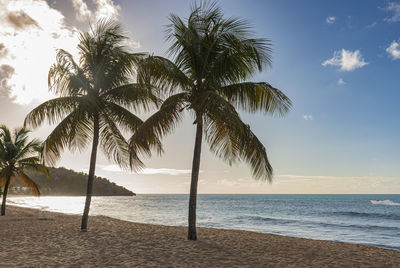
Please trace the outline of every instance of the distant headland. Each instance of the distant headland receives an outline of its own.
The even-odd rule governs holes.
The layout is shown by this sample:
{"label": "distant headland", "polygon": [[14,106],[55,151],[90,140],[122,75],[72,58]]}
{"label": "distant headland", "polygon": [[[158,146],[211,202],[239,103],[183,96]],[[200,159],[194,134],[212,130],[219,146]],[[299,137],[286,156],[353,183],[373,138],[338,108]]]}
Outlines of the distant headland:
{"label": "distant headland", "polygon": [[[59,168],[49,168],[50,174],[50,178],[48,178],[44,175],[33,171],[26,171],[39,186],[40,192],[42,196],[85,196],[86,194],[87,174],[64,168],[63,166]],[[106,178],[99,177],[95,177],[92,196],[134,196],[135,193],[110,181]],[[10,190],[10,194],[23,195],[31,195],[32,193],[30,189],[28,189],[22,184],[17,181],[15,181]]]}

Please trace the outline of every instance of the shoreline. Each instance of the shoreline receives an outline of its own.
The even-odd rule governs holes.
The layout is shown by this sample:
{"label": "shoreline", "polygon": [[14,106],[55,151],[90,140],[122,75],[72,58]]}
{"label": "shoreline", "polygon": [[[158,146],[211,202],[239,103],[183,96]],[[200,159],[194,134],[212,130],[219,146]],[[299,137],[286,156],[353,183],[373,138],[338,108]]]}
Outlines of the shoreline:
{"label": "shoreline", "polygon": [[88,233],[79,232],[81,216],[14,206],[8,206],[7,215],[0,218],[0,229],[4,231],[0,245],[0,257],[2,264],[11,267],[53,266],[126,267],[137,265],[145,266],[200,267],[219,266],[230,267],[234,266],[249,267],[319,267],[323,266],[336,267],[350,266],[377,267],[400,267],[400,252],[393,250],[358,244],[290,237],[249,231],[207,228],[198,228],[199,241],[187,241],[186,236],[186,227],[145,224],[125,221],[103,216],[90,216]]}

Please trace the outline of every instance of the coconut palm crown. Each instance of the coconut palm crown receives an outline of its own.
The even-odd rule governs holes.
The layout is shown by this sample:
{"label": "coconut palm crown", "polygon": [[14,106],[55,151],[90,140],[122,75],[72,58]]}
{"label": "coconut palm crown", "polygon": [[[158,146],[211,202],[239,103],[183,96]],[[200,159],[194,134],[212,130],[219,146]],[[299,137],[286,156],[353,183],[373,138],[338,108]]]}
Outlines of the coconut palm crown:
{"label": "coconut palm crown", "polygon": [[28,135],[30,131],[24,128],[17,128],[12,132],[4,125],[0,125],[0,179],[3,190],[3,197],[1,209],[1,216],[5,215],[7,193],[14,179],[18,179],[27,187],[31,189],[34,195],[39,196],[40,194],[39,186],[25,173],[26,169],[34,170],[42,173],[49,177],[49,171],[45,166],[41,164],[40,154],[41,148],[41,143],[39,140],[35,139],[28,141]]}
{"label": "coconut palm crown", "polygon": [[159,140],[152,140],[153,134],[159,139],[174,129],[186,109],[193,116],[196,132],[190,191],[188,240],[196,240],[196,201],[202,140],[204,135],[211,151],[231,164],[237,161],[243,161],[249,164],[255,179],[272,181],[273,171],[268,159],[266,149],[247,124],[242,121],[237,109],[252,113],[260,111],[272,115],[282,116],[290,110],[291,102],[281,91],[265,82],[254,82],[248,81],[256,71],[262,71],[264,67],[271,64],[271,48],[269,40],[254,38],[250,26],[246,21],[236,18],[224,18],[221,9],[213,3],[194,4],[189,18],[184,20],[173,14],[169,17],[171,23],[167,28],[167,39],[172,43],[168,54],[173,57],[173,61],[162,57],[154,56],[147,57],[141,62],[138,71],[138,79],[141,83],[157,87],[168,96],[156,113],[146,120],[130,139],[130,148],[135,158],[138,150],[151,154],[151,146]]}
{"label": "coconut palm crown", "polygon": [[59,50],[55,63],[51,68],[48,75],[49,89],[60,96],[45,102],[30,112],[25,119],[25,123],[34,127],[41,125],[46,119],[51,124],[59,122],[44,142],[43,156],[45,160],[52,164],[58,159],[64,149],[78,150],[82,151],[92,142],[86,201],[82,219],[81,230],[86,231],[92,192],[98,145],[107,157],[124,168],[142,166],[142,162],[137,158],[129,164],[128,144],[123,135],[124,131],[132,131],[142,124],[142,120],[132,113],[131,110],[148,109],[149,105],[158,104],[158,98],[151,93],[151,89],[143,87],[132,81],[136,64],[144,55],[139,53],[131,53],[125,45],[127,39],[119,24],[112,21],[100,21],[90,32],[81,33],[78,47],[80,55],[79,63],[75,61],[71,54],[63,50]]}

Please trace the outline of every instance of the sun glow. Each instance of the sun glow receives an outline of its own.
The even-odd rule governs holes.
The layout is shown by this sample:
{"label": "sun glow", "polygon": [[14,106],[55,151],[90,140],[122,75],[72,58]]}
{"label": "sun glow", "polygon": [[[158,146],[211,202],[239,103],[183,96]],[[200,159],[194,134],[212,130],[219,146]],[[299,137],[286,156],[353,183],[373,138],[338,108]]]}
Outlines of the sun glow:
{"label": "sun glow", "polygon": [[49,68],[55,61],[55,56],[58,48],[66,49],[76,57],[77,53],[78,34],[79,32],[76,28],[67,26],[64,21],[64,16],[58,11],[52,8],[44,1],[31,1],[27,0],[15,1],[0,1],[0,42],[5,48],[5,53],[0,59],[0,66],[12,66],[13,70],[12,76],[8,79],[7,84],[10,90],[9,95],[16,102],[22,104],[27,104],[35,100],[42,101],[50,98],[54,95],[48,92],[47,81],[47,76]]}

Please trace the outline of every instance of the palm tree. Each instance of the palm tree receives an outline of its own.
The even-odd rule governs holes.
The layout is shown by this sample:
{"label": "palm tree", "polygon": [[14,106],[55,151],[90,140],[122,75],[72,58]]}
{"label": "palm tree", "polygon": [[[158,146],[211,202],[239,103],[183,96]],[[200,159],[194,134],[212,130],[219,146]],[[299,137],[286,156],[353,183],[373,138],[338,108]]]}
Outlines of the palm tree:
{"label": "palm tree", "polygon": [[146,109],[153,103],[158,103],[158,98],[151,93],[151,89],[143,87],[133,82],[132,77],[136,63],[142,58],[144,54],[132,53],[123,45],[127,39],[122,30],[120,25],[111,21],[99,21],[91,31],[80,35],[80,42],[78,46],[80,54],[79,65],[70,54],[63,50],[59,50],[56,62],[49,71],[49,89],[56,93],[59,97],[45,102],[30,112],[25,119],[25,123],[34,127],[41,125],[46,118],[49,123],[60,122],[45,140],[43,153],[46,160],[53,165],[65,148],[84,150],[91,139],[92,145],[88,178],[86,199],[81,226],[82,231],[86,232],[94,178],[97,152],[99,144],[107,158],[123,167],[134,166],[141,166],[142,162],[138,159],[129,163],[128,145],[122,131],[132,131],[142,124],[142,120],[132,113],[129,109]]}
{"label": "palm tree", "polygon": [[154,86],[162,90],[168,97],[157,112],[146,120],[130,139],[130,148],[133,153],[140,149],[150,155],[151,149],[149,145],[159,141],[152,139],[154,133],[159,140],[171,131],[182,118],[184,110],[188,110],[194,118],[196,132],[190,190],[188,228],[188,240],[196,240],[196,206],[202,139],[204,134],[211,151],[231,164],[238,160],[249,162],[254,178],[271,181],[273,172],[267,156],[266,149],[247,124],[242,121],[236,109],[240,109],[252,113],[259,111],[273,115],[283,115],[289,111],[292,102],[282,92],[265,82],[253,82],[247,81],[257,70],[261,71],[265,65],[271,65],[271,50],[269,40],[252,38],[251,28],[246,21],[236,18],[224,18],[220,8],[213,3],[207,4],[193,5],[189,19],[183,20],[173,13],[169,18],[171,23],[167,29],[167,40],[173,41],[168,53],[174,57],[174,62],[162,57],[152,56],[145,58],[140,64],[138,71],[138,79],[140,83]]}
{"label": "palm tree", "polygon": [[18,179],[23,182],[25,186],[31,188],[35,196],[40,196],[39,186],[25,173],[25,169],[31,169],[43,173],[49,177],[49,171],[44,165],[40,164],[40,158],[39,154],[41,149],[41,142],[36,139],[28,142],[28,134],[30,131],[24,128],[15,129],[12,135],[9,129],[4,125],[0,125],[0,179],[4,189],[1,210],[1,216],[5,216],[6,205],[6,201],[8,190],[14,179]]}

